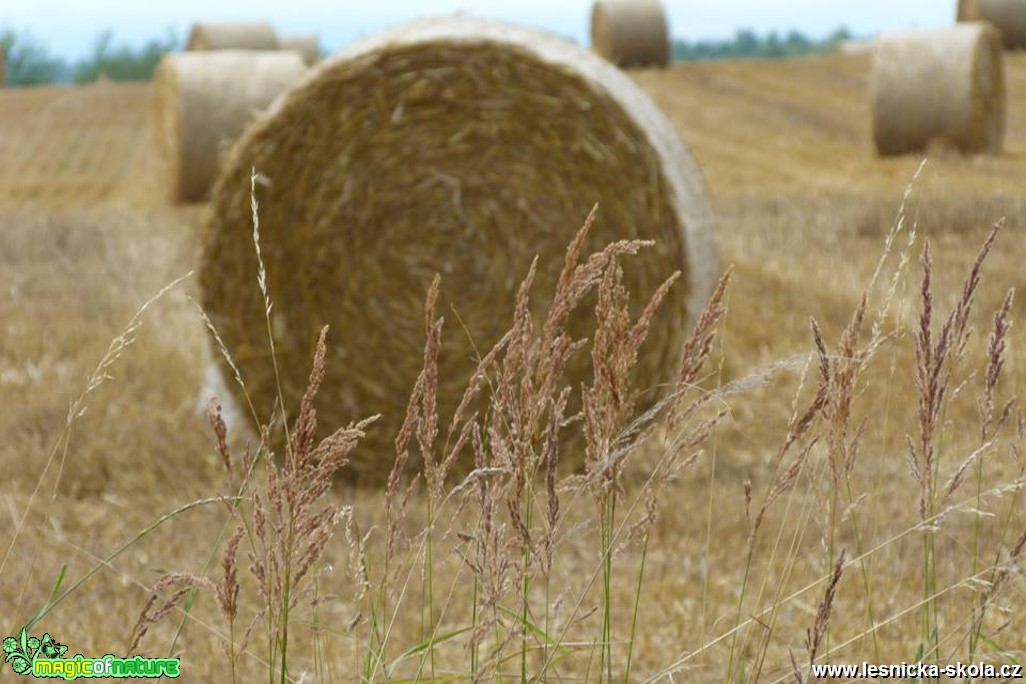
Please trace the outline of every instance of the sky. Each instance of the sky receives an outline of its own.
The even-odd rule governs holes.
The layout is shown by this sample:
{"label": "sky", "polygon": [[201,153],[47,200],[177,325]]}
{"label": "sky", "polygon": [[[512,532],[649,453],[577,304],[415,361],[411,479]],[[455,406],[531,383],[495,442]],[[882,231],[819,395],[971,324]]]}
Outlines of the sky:
{"label": "sky", "polygon": [[[113,30],[116,44],[140,45],[149,39],[164,36],[170,29],[183,40],[194,20],[271,20],[281,34],[319,32],[324,47],[330,51],[387,26],[420,17],[463,11],[471,15],[510,20],[559,32],[587,45],[591,0],[168,0],[0,0],[0,26],[26,31],[60,57],[74,59],[87,55],[103,29]],[[881,30],[949,25],[954,19],[955,0],[664,0],[672,36],[691,40],[731,38],[738,29],[751,29],[760,34],[796,29],[811,37],[824,37],[843,24],[857,36],[871,36]]]}

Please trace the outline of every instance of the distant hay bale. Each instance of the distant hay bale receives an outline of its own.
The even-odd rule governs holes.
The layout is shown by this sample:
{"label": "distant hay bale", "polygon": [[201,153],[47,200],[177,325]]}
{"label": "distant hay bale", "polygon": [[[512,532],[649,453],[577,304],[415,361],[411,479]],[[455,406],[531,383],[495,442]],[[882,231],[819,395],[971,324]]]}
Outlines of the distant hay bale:
{"label": "distant hay bale", "polygon": [[288,88],[300,80],[306,68],[299,54],[294,52],[258,52],[225,50],[207,53],[172,53],[162,59],[155,73],[157,118],[157,131],[171,183],[171,198],[176,201],[203,201],[217,176],[223,149],[241,133],[257,114]]}
{"label": "distant hay bale", "polygon": [[[326,374],[316,406],[324,430],[376,413],[384,415],[352,458],[352,479],[381,482],[392,466],[393,442],[422,363],[425,334],[423,300],[434,274],[442,276],[440,310],[446,320],[438,371],[440,416],[448,419],[475,366],[475,350],[484,354],[511,323],[515,290],[536,254],[541,256],[532,301],[537,316],[548,303],[567,245],[596,201],[601,210],[587,249],[625,238],[651,238],[657,243],[623,264],[633,304],[641,305],[675,269],[684,273],[663,304],[641,354],[637,376],[652,402],[676,373],[680,343],[710,292],[717,268],[712,223],[701,174],[669,121],[633,81],[609,63],[557,36],[504,23],[456,17],[415,22],[364,39],[319,64],[302,83],[278,100],[236,143],[214,191],[199,278],[203,304],[240,368],[249,394],[262,417],[270,416],[277,394],[252,243],[250,173],[253,168],[268,179],[257,186],[262,244],[285,407],[295,410],[306,385],[314,342],[321,325],[331,324]],[[590,375],[590,354],[581,349],[570,370],[575,388]],[[593,330],[593,302],[572,323],[577,335]]]}
{"label": "distant hay bale", "polygon": [[307,65],[312,66],[320,61],[321,56],[320,49],[320,40],[318,34],[309,34],[305,35],[298,35],[282,36],[279,40],[281,50],[291,50],[300,53]]}
{"label": "distant hay bale", "polygon": [[187,44],[186,51],[241,50],[279,50],[279,41],[272,24],[265,22],[201,22],[193,25]]}
{"label": "distant hay bale", "polygon": [[966,22],[979,21],[981,18],[981,0],[959,0],[957,7],[957,11],[956,18],[958,22]]}
{"label": "distant hay bale", "polygon": [[1026,48],[1026,0],[959,0],[956,19],[960,22],[988,21],[1000,32],[1004,47],[1008,49],[1017,49]]}
{"label": "distant hay bale", "polygon": [[5,47],[0,43],[0,87],[4,87],[6,83],[6,74],[5,51]]}
{"label": "distant hay bale", "polygon": [[591,22],[591,35],[592,49],[599,55],[623,68],[668,65],[670,60],[670,44],[667,20],[661,0],[596,0],[592,7]]}
{"label": "distant hay bale", "polygon": [[866,55],[872,53],[874,48],[874,40],[858,39],[860,40],[842,40],[837,43],[837,53],[851,55]]}
{"label": "distant hay bale", "polygon": [[1008,49],[1021,49],[1026,48],[1026,0],[977,0],[979,4],[979,18],[989,22],[997,28],[1001,35],[1004,46]]}
{"label": "distant hay bale", "polygon": [[1004,140],[1006,103],[1004,69],[1000,38],[994,27],[984,23],[962,23],[950,28],[922,30],[885,34],[877,40],[870,83],[874,140],[880,155],[901,154],[923,150],[932,141],[950,145],[966,153],[1000,154]]}

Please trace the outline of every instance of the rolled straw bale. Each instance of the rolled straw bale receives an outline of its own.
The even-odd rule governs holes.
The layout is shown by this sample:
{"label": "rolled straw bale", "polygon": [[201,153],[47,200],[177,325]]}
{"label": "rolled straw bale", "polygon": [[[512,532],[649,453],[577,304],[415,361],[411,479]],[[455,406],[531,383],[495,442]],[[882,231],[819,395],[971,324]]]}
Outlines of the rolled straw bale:
{"label": "rolled straw bale", "polygon": [[300,35],[282,36],[279,41],[281,50],[291,50],[300,53],[307,65],[312,66],[320,61],[320,40],[318,34],[309,34],[305,35]]}
{"label": "rolled straw bale", "polygon": [[[623,264],[633,305],[641,306],[672,271],[684,272],[663,303],[641,353],[636,376],[652,402],[676,373],[680,343],[711,291],[717,267],[711,217],[700,172],[670,122],[632,80],[609,63],[560,37],[509,24],[461,16],[415,22],[361,40],[316,66],[302,83],[281,97],[236,143],[214,191],[199,277],[203,304],[241,370],[248,394],[262,417],[269,416],[278,393],[268,347],[264,305],[257,284],[251,221],[251,168],[267,179],[256,184],[262,246],[284,405],[294,411],[306,386],[314,343],[321,325],[331,325],[326,373],[316,404],[321,427],[328,431],[356,418],[382,413],[351,460],[350,478],[380,482],[393,466],[395,437],[423,361],[425,294],[436,272],[442,276],[440,310],[446,318],[438,374],[439,415],[448,420],[475,366],[475,350],[484,354],[511,324],[515,290],[536,255],[541,255],[531,301],[537,317],[548,306],[567,245],[596,201],[601,208],[586,251],[623,238],[651,238],[657,243]],[[590,354],[580,349],[569,370],[575,389],[590,376]],[[594,325],[591,305],[571,322],[576,335],[588,335]]]}
{"label": "rolled straw bale", "polygon": [[193,25],[187,44],[186,51],[238,50],[279,50],[279,40],[272,24],[265,22],[201,22]]}
{"label": "rolled straw bale", "polygon": [[1026,48],[1026,0],[977,0],[979,4],[979,18],[989,22],[997,28],[1001,35],[1004,46],[1008,49],[1019,49]]}
{"label": "rolled straw bale", "polygon": [[620,67],[667,66],[670,60],[670,44],[668,26],[664,9],[660,0],[596,0],[592,7],[591,22],[591,32],[592,50]]}
{"label": "rolled straw bale", "polygon": [[957,8],[956,20],[960,22],[967,22],[978,21],[982,18],[981,11],[981,0],[959,0]]}
{"label": "rolled straw bale", "polygon": [[268,106],[282,93],[300,80],[307,68],[297,52],[261,52],[225,50],[207,53],[172,53],[162,59],[155,74],[158,135],[170,179],[172,200],[189,202],[205,200],[216,178],[224,151],[255,117],[258,112]]}
{"label": "rolled straw bale", "polygon": [[859,40],[843,40],[838,42],[837,47],[837,53],[851,55],[867,55],[873,52],[874,46],[874,40],[869,40],[861,39]]}
{"label": "rolled straw bale", "polygon": [[1004,140],[1006,103],[1004,68],[999,34],[988,23],[959,23],[951,28],[918,30],[880,35],[876,45],[870,82],[873,132],[877,150],[882,155],[900,154],[922,150],[933,140],[950,145],[966,153],[1000,154]]}

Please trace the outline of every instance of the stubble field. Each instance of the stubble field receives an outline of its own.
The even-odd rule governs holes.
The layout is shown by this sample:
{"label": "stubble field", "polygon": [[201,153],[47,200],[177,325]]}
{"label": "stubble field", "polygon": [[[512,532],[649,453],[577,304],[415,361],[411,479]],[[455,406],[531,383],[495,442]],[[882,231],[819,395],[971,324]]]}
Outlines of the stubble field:
{"label": "stubble field", "polygon": [[[809,318],[815,319],[832,354],[867,288],[921,157],[879,160],[872,149],[867,92],[869,61],[865,56],[834,55],[792,60],[687,64],[633,74],[674,122],[704,172],[717,226],[721,264],[735,268],[722,321],[702,384],[727,413],[696,461],[667,484],[647,546],[630,681],[793,681],[791,658],[807,661],[806,630],[814,629],[831,568],[841,548],[847,555],[820,661],[892,663],[915,660],[920,648],[932,659],[1020,662],[1026,650],[1026,595],[1014,548],[1026,525],[1018,484],[1026,466],[1015,404],[1005,425],[982,437],[978,400],[985,385],[992,318],[1010,289],[1024,285],[1022,241],[1026,230],[1026,55],[1008,55],[1008,134],[1004,156],[969,158],[935,148],[907,197],[905,223],[870,294],[859,346],[871,341],[873,322],[880,321],[879,344],[858,370],[844,427],[823,416],[807,439],[819,436],[752,538],[752,520],[792,459],[776,462],[792,418],[807,404],[821,374]],[[224,472],[204,410],[214,352],[194,301],[203,207],[176,207],[164,198],[150,84],[100,83],[75,89],[0,90],[0,415],[0,616],[5,636],[19,630],[46,602],[64,564],[64,589],[99,568],[48,612],[39,627],[83,655],[123,654],[151,587],[166,571],[220,577],[220,551],[231,528],[224,503],[198,504],[140,537],[162,515],[226,491]],[[921,438],[914,341],[921,319],[922,246],[931,244],[936,336],[993,224],[1005,223],[981,271],[963,357],[954,365],[948,400],[937,418],[937,479],[942,488],[974,452],[962,483],[924,525],[906,443]],[[295,619],[290,673],[307,681],[360,681],[369,623],[350,568],[353,552],[340,529],[313,571],[318,604]],[[599,679],[600,554],[592,500],[571,493],[564,502],[565,527],[541,604],[552,608],[552,624],[574,627],[547,680]],[[187,616],[179,610],[150,629],[139,650],[149,655],[181,654],[185,681],[222,681],[231,675],[222,644],[227,630],[210,597],[202,594]],[[428,517],[426,497],[415,493],[406,509],[405,602],[389,635],[390,677],[413,678],[420,656],[399,657],[425,639],[419,537]],[[432,609],[451,617],[443,631],[458,630],[472,603],[458,541],[440,532]],[[614,661],[622,679],[632,620],[641,547],[624,543],[612,582]],[[1019,295],[1009,307],[1010,331],[994,399],[997,411],[1026,388],[1025,299]],[[367,557],[380,559],[386,524],[381,492],[337,486],[330,496],[353,510],[354,530],[370,532]],[[471,678],[465,635],[441,643],[420,676],[448,682]],[[641,496],[659,448],[649,447],[626,463],[624,502]],[[259,629],[240,666],[240,682],[266,672],[266,638]],[[842,480],[832,480],[829,456],[858,435],[858,450]],[[185,277],[144,311],[125,348],[111,347],[146,301],[178,277]],[[243,580],[240,625],[262,608],[253,583]],[[240,452],[253,434],[238,428],[232,447]],[[892,281],[914,225],[909,261]],[[977,625],[972,619],[982,600],[988,609]],[[994,560],[1009,572],[995,583]],[[519,674],[519,657],[500,666]],[[923,568],[927,545],[934,565]]]}

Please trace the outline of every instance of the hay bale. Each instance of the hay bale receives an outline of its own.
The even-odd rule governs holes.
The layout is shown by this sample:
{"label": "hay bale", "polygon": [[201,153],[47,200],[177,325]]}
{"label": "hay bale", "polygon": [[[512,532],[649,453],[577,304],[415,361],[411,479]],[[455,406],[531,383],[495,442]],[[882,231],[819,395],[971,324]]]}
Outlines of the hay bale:
{"label": "hay bale", "polygon": [[1008,49],[1021,49],[1026,48],[1026,0],[977,0],[979,4],[979,18],[989,22],[997,28],[1001,35],[1004,46]]}
{"label": "hay bale", "polygon": [[300,80],[306,68],[299,54],[294,52],[258,52],[226,50],[208,53],[172,53],[162,59],[155,73],[158,137],[170,179],[170,195],[172,200],[189,202],[205,200],[219,170],[223,151],[263,109],[288,88]]}
{"label": "hay bale", "polygon": [[598,54],[622,68],[652,66],[668,66],[670,59],[670,44],[668,26],[664,9],[660,0],[596,0],[592,7],[591,22],[591,35],[592,49]]}
{"label": "hay bale", "polygon": [[867,55],[873,52],[875,40],[871,39],[860,39],[856,40],[842,40],[837,43],[837,52],[841,54],[850,55]]}
{"label": "hay bale", "polygon": [[279,41],[281,50],[291,50],[300,53],[307,65],[312,66],[320,61],[321,56],[320,47],[320,40],[318,34],[309,34],[305,35],[298,35],[282,36]]}
{"label": "hay bale", "polygon": [[959,0],[957,7],[956,20],[959,22],[971,22],[981,20],[981,0]]}
{"label": "hay bale", "polygon": [[5,47],[0,43],[0,87],[4,87],[6,84],[6,74],[5,51]]}
{"label": "hay bale", "polygon": [[266,22],[201,22],[193,25],[187,44],[186,51],[241,50],[279,50],[279,41],[273,25]]}
{"label": "hay bale", "polygon": [[919,30],[881,35],[876,45],[870,82],[873,132],[876,147],[881,156],[920,151],[933,141],[953,146],[966,153],[1000,154],[1003,145],[1006,107],[1005,81],[1000,38],[994,27],[984,23],[962,23],[950,28]]}
{"label": "hay bale", "polygon": [[[666,117],[633,81],[607,62],[557,36],[504,23],[457,17],[416,22],[364,39],[322,62],[302,83],[278,100],[237,142],[215,189],[199,277],[203,304],[235,357],[260,416],[269,417],[277,396],[255,266],[250,209],[250,172],[254,168],[269,180],[258,188],[262,242],[285,405],[294,411],[306,385],[314,342],[321,325],[331,324],[327,371],[316,406],[323,430],[376,413],[384,415],[352,457],[351,478],[379,482],[391,470],[394,438],[422,363],[424,336],[423,298],[435,272],[443,276],[440,310],[447,319],[439,365],[439,412],[447,420],[474,367],[475,350],[487,350],[510,325],[515,290],[536,254],[541,256],[533,303],[538,314],[547,306],[567,245],[596,201],[601,209],[588,249],[622,238],[653,238],[658,244],[624,263],[633,304],[641,304],[674,269],[685,272],[663,305],[642,354],[638,376],[653,398],[674,377],[681,340],[709,294],[717,268],[711,218],[699,170]],[[582,350],[569,371],[578,382],[588,378],[591,358]],[[582,335],[594,328],[589,306],[572,325]]]}

